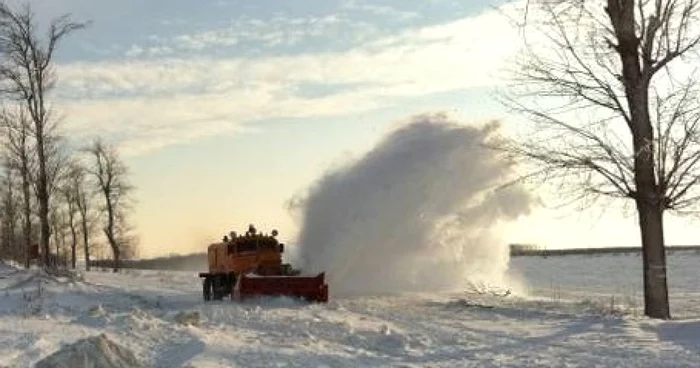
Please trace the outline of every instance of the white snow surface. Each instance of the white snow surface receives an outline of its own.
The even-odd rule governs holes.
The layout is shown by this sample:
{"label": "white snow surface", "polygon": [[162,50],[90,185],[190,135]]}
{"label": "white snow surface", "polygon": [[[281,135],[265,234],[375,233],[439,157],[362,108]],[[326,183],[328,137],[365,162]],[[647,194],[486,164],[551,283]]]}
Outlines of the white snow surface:
{"label": "white snow surface", "polygon": [[[79,279],[51,277],[34,270],[27,271],[0,263],[0,367],[30,367],[65,346],[84,338],[103,334],[116,343],[131,350],[143,365],[151,367],[543,367],[697,367],[700,360],[700,288],[697,277],[700,266],[700,254],[686,252],[669,255],[669,281],[674,321],[658,321],[643,317],[641,297],[641,257],[634,255],[542,257],[518,257],[510,260],[510,272],[529,286],[529,294],[478,292],[479,288],[437,293],[402,293],[375,295],[336,296],[327,304],[307,304],[284,298],[268,298],[263,300],[202,302],[198,272],[125,270],[117,274],[101,271],[84,272]],[[191,316],[193,323],[181,323],[183,312]]]}

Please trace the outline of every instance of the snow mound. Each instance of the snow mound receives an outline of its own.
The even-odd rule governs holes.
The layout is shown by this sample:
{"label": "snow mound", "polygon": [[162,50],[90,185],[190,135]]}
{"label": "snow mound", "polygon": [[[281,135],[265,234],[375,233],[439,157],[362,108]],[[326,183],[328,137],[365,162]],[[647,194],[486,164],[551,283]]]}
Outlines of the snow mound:
{"label": "snow mound", "polygon": [[38,287],[50,285],[62,286],[73,285],[83,282],[82,276],[78,274],[74,274],[69,272],[65,273],[58,273],[48,272],[44,270],[32,270],[30,271],[18,270],[11,274],[5,274],[10,280],[9,276],[23,276],[21,277],[13,277],[11,280],[15,282],[3,288],[3,290],[12,290],[30,287]]}
{"label": "snow mound", "polygon": [[139,363],[134,355],[130,350],[115,343],[109,339],[103,334],[76,341],[75,343],[68,345],[37,363],[35,368],[59,368],[82,367],[109,368],[140,368],[145,366]]}
{"label": "snow mound", "polygon": [[5,274],[10,274],[15,272],[19,269],[16,266],[11,263],[9,263],[3,260],[0,260],[0,275]]}

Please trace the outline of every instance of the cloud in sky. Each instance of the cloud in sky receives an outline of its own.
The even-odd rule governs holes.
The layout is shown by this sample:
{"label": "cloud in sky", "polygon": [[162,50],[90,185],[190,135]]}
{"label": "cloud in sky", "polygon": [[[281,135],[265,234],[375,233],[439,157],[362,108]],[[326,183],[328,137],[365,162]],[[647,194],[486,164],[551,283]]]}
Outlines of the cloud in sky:
{"label": "cloud in sky", "polygon": [[[256,122],[271,119],[345,115],[398,104],[405,98],[466,89],[492,86],[498,82],[495,75],[514,50],[516,35],[503,17],[493,10],[485,11],[442,23],[410,28],[376,37],[363,37],[372,33],[370,23],[362,22],[353,23],[333,15],[283,18],[280,14],[266,20],[246,19],[237,20],[242,26],[176,35],[158,44],[134,45],[129,50],[133,57],[111,60],[62,62],[58,67],[60,81],[57,93],[57,106],[66,117],[66,126],[76,135],[97,131],[118,136],[136,153],[201,137],[240,132]],[[315,38],[333,36],[332,27],[337,27],[336,33],[346,32],[360,42],[344,50],[305,47],[294,53],[277,53],[275,47],[288,42],[303,43]],[[227,45],[236,45],[247,40],[261,42],[266,51],[258,55],[234,54],[228,56],[194,51],[215,49]],[[347,1],[346,7],[371,12],[395,12],[407,19],[419,16],[408,11]],[[154,53],[153,46],[173,50],[169,55]]]}
{"label": "cloud in sky", "polygon": [[387,17],[403,20],[408,20],[421,17],[420,12],[409,10],[403,10],[390,6],[384,5],[380,5],[373,3],[363,2],[356,0],[347,0],[342,5],[342,9],[357,10],[371,13],[378,16]]}
{"label": "cloud in sky", "polygon": [[337,32],[340,28],[349,31],[355,31],[363,25],[350,22],[333,14],[320,17],[310,16],[291,18],[277,16],[265,21],[248,17],[242,17],[232,20],[228,25],[213,29],[182,33],[168,37],[151,37],[140,44],[133,44],[124,54],[129,57],[136,58],[171,56],[205,51],[209,53],[221,54],[222,50],[241,49],[243,45],[252,52],[259,48],[269,48],[283,45],[292,46],[304,39],[315,37],[324,37],[330,32]]}

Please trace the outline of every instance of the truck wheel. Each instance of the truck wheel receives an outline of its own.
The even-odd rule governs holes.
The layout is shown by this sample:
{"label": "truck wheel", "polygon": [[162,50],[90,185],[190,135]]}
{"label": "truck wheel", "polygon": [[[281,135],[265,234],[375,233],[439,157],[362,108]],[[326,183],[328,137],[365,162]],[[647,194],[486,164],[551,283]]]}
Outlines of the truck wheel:
{"label": "truck wheel", "polygon": [[213,296],[214,300],[223,300],[223,298],[225,294],[225,286],[226,282],[225,277],[224,275],[217,275],[214,277],[213,284]]}
{"label": "truck wheel", "polygon": [[203,281],[203,297],[205,301],[207,301],[211,300],[212,289],[211,280],[209,277],[205,277]]}

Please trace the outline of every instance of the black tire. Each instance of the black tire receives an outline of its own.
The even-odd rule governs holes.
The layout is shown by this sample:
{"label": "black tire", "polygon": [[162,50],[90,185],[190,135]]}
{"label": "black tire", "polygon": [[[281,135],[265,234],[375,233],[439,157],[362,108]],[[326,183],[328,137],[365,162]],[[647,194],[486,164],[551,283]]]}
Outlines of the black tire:
{"label": "black tire", "polygon": [[220,275],[215,275],[213,278],[212,282],[213,290],[213,299],[216,300],[220,300],[222,299],[221,290],[221,279]]}
{"label": "black tire", "polygon": [[231,288],[229,287],[230,283],[228,274],[219,274],[214,276],[213,287],[213,294],[215,300],[223,300],[224,297],[230,293]]}
{"label": "black tire", "polygon": [[203,281],[203,297],[205,301],[210,301],[212,297],[212,285],[211,278],[209,277],[205,277]]}

